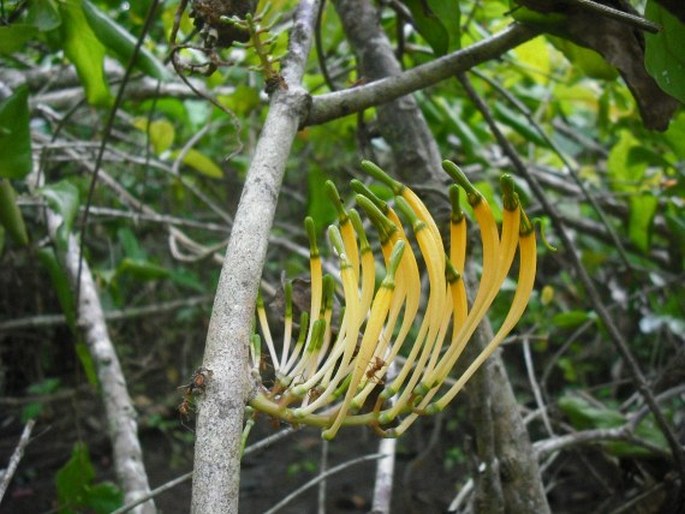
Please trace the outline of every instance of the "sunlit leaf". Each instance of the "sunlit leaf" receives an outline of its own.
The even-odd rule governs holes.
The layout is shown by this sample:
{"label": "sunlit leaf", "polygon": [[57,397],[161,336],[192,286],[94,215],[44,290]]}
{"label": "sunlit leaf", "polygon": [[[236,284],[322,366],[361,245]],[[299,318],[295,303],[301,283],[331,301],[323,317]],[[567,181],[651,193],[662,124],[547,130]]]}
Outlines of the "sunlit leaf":
{"label": "sunlit leaf", "polygon": [[455,0],[403,0],[410,10],[417,30],[429,44],[437,55],[443,55],[460,47],[460,29],[459,25],[460,15],[459,2]]}
{"label": "sunlit leaf", "polygon": [[605,80],[615,80],[618,76],[618,71],[612,66],[598,53],[592,49],[579,46],[568,40],[561,38],[548,35],[547,38],[573,65],[577,67],[589,77]]}
{"label": "sunlit leaf", "polygon": [[139,117],[134,120],[133,125],[144,133],[149,134],[151,144],[154,152],[158,155],[160,155],[171,147],[175,139],[175,129],[172,123],[165,119],[154,120],[150,123],[148,129],[148,122],[147,118]]}
{"label": "sunlit leaf", "polygon": [[84,87],[88,102],[93,105],[104,106],[108,105],[111,99],[109,89],[104,73],[104,65],[105,49],[92,30],[85,17],[80,0],[64,0],[58,4],[62,21],[59,30],[60,39],[66,56],[75,66],[79,77]]}
{"label": "sunlit leaf", "polygon": [[[183,163],[201,174],[211,178],[223,178],[223,172],[219,166],[214,161],[207,157],[199,151],[193,148],[187,151],[182,160]],[[177,158],[180,152],[178,150],[171,153],[172,158]]]}

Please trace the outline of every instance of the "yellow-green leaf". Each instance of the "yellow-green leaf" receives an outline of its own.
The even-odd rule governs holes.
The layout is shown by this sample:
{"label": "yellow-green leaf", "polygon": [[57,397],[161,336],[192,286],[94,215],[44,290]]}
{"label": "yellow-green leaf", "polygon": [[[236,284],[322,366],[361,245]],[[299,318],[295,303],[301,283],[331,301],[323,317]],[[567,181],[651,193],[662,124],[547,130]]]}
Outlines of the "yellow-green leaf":
{"label": "yellow-green leaf", "polygon": [[[197,150],[193,149],[190,149],[183,158],[182,162],[201,174],[211,178],[223,178],[223,172],[219,166],[213,161]],[[175,158],[179,155],[180,151],[174,151],[171,155]]]}

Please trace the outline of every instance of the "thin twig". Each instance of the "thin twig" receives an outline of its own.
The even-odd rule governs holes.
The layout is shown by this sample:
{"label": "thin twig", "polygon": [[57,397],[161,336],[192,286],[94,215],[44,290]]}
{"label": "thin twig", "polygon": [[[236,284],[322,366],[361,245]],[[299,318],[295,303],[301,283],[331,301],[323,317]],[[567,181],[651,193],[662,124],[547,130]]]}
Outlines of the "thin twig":
{"label": "thin twig", "polygon": [[540,411],[545,428],[550,436],[554,436],[554,432],[551,425],[547,412],[542,393],[536,378],[534,366],[528,338],[524,336],[522,347],[523,349],[524,359],[529,380],[536,402]]}
{"label": "thin twig", "polygon": [[11,456],[7,467],[2,474],[2,478],[0,481],[0,503],[1,503],[10,482],[13,477],[22,458],[25,448],[29,442],[30,436],[35,424],[35,419],[30,419],[26,424],[23,430],[18,443],[14,451]]}

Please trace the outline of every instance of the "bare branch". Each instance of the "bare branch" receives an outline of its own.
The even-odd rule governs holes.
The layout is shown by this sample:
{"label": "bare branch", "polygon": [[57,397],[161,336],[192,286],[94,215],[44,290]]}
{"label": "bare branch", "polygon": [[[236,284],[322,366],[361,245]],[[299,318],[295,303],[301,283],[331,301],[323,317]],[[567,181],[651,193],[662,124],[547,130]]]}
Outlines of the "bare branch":
{"label": "bare branch", "polygon": [[303,125],[316,125],[387,102],[437,83],[484,62],[495,59],[507,51],[535,37],[538,33],[527,27],[515,24],[498,34],[468,47],[397,75],[378,80],[366,85],[313,97],[312,107]]}

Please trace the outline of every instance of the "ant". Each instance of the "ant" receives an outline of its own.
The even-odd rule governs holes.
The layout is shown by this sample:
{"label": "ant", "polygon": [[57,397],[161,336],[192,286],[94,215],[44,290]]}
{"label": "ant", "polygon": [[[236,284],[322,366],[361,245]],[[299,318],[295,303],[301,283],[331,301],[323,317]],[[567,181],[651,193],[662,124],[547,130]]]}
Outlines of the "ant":
{"label": "ant", "polygon": [[183,419],[187,420],[193,410],[193,396],[200,394],[204,394],[208,382],[213,375],[212,371],[204,367],[199,367],[194,373],[189,383],[178,388],[184,390],[182,403],[176,408]]}
{"label": "ant", "polygon": [[377,383],[381,383],[383,380],[382,376],[377,378],[376,373],[380,371],[386,364],[384,360],[377,356],[376,355],[371,363],[370,361],[371,367],[366,371],[366,376],[369,380],[373,380]]}

